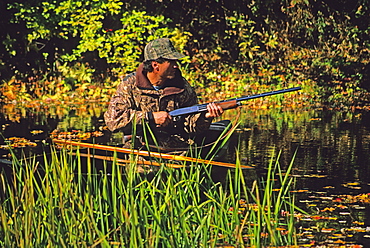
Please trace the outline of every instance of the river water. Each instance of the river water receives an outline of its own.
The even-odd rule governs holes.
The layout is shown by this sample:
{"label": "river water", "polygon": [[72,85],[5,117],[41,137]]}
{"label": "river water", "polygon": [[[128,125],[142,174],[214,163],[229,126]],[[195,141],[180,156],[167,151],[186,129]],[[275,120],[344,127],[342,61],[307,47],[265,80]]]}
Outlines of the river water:
{"label": "river water", "polygon": [[[349,112],[327,111],[318,110],[314,111],[294,111],[283,113],[271,111],[247,112],[242,114],[247,120],[240,128],[234,140],[234,146],[239,145],[239,155],[243,163],[255,166],[260,175],[264,174],[273,154],[281,153],[278,162],[282,168],[287,168],[293,160],[292,175],[295,179],[294,193],[297,198],[297,204],[300,208],[310,211],[311,215],[300,218],[298,229],[298,240],[300,245],[325,247],[329,246],[360,247],[370,247],[370,114],[366,112]],[[230,160],[235,159],[234,151],[229,151]]]}
{"label": "river water", "polygon": [[[243,164],[255,166],[257,172],[263,175],[274,153],[280,153],[279,161],[281,168],[286,168],[294,158],[292,174],[295,179],[294,189],[297,193],[297,204],[301,207],[317,213],[317,217],[307,216],[300,221],[298,241],[302,244],[311,245],[358,244],[369,248],[370,237],[370,112],[343,112],[323,110],[293,110],[289,111],[275,110],[248,110],[244,109],[240,112],[231,110],[223,116],[240,124],[230,141],[230,146],[226,159],[230,162],[235,162],[237,153]],[[19,137],[31,142],[40,142],[47,139],[52,131],[56,130],[73,133],[82,132],[100,132],[105,135],[108,131],[104,127],[102,116],[103,107],[97,105],[80,108],[75,107],[67,108],[49,108],[47,112],[18,109],[8,105],[3,107],[0,116],[0,125],[1,129],[0,146],[5,144],[4,138]],[[0,149],[0,158],[8,159],[8,150]]]}

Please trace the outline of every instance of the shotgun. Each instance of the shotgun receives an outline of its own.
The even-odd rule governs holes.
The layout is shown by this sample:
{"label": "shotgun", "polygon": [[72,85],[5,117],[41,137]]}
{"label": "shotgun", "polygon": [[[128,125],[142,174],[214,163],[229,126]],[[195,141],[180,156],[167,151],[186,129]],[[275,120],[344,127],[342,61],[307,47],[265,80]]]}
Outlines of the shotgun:
{"label": "shotgun", "polygon": [[[242,105],[242,101],[244,101],[262,97],[279,94],[295,91],[299,90],[302,88],[300,87],[295,87],[291,88],[274,91],[258,94],[248,96],[244,96],[239,98],[235,98],[214,102],[218,105],[221,106],[224,110],[236,108]],[[193,114],[207,111],[207,107],[208,103],[204,103],[206,104],[200,104],[188,107],[180,108],[169,112],[169,114],[173,117],[177,117],[179,116]]]}

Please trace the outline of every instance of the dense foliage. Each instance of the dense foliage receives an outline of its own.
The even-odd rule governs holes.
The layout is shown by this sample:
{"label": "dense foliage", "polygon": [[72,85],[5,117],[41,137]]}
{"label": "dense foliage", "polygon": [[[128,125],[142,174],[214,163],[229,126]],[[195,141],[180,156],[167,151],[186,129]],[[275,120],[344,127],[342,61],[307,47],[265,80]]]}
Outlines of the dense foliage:
{"label": "dense foliage", "polygon": [[[7,99],[17,90],[21,91],[21,80],[30,98],[49,93],[48,99],[61,88],[64,93],[77,89],[81,91],[99,86],[99,90],[82,97],[97,97],[102,95],[102,88],[106,90],[117,77],[133,70],[142,59],[142,50],[147,41],[160,37],[170,37],[179,49],[190,56],[184,61],[186,75],[206,101],[211,91],[213,97],[227,97],[232,94],[252,93],[267,88],[284,87],[301,84],[306,94],[301,100],[307,103],[322,102],[329,104],[333,107],[362,106],[367,103],[367,92],[370,88],[369,41],[369,0],[356,1],[342,0],[334,2],[326,0],[316,1],[311,0],[227,1],[212,0],[196,1],[183,0],[139,1],[105,0],[101,1],[63,0],[6,1],[1,4],[1,18],[0,72],[3,79],[17,78],[16,83],[2,82],[3,101]],[[40,93],[33,86],[36,81],[45,91]]]}

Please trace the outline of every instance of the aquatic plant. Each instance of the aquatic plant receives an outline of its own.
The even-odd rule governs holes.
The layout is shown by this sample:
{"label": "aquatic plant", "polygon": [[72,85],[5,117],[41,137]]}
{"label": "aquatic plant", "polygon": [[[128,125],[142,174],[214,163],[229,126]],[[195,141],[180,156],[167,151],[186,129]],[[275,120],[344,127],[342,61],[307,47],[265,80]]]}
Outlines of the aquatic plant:
{"label": "aquatic plant", "polygon": [[[85,159],[79,149],[69,150],[64,148],[58,152],[53,146],[51,154],[45,154],[41,160],[35,157],[23,160],[13,159],[10,173],[1,172],[0,177],[1,192],[0,219],[0,245],[4,247],[37,247],[41,246],[60,247],[215,247],[226,244],[235,247],[269,245],[286,245],[295,244],[294,215],[281,216],[282,210],[295,211],[294,198],[289,192],[292,182],[289,173],[291,166],[283,173],[277,161],[271,160],[266,180],[260,180],[255,176],[249,183],[245,180],[255,172],[251,170],[245,171],[238,168],[239,161],[235,170],[224,170],[204,164],[191,163],[187,168],[174,169],[166,167],[166,162],[158,160],[160,167],[150,168],[144,173],[137,173],[138,156],[131,156],[131,162],[124,167],[119,163],[117,153],[113,157],[113,162],[104,161],[100,165],[91,158]],[[215,180],[212,175],[221,172],[224,180]],[[279,184],[274,184],[276,178]]]}

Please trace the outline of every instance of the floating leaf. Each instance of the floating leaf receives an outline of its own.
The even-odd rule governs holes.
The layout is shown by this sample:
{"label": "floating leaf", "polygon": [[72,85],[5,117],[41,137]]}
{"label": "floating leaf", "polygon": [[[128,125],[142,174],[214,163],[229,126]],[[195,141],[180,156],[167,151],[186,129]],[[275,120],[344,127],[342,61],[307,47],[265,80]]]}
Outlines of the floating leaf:
{"label": "floating leaf", "polygon": [[40,134],[44,132],[43,130],[33,130],[29,132],[34,135]]}

